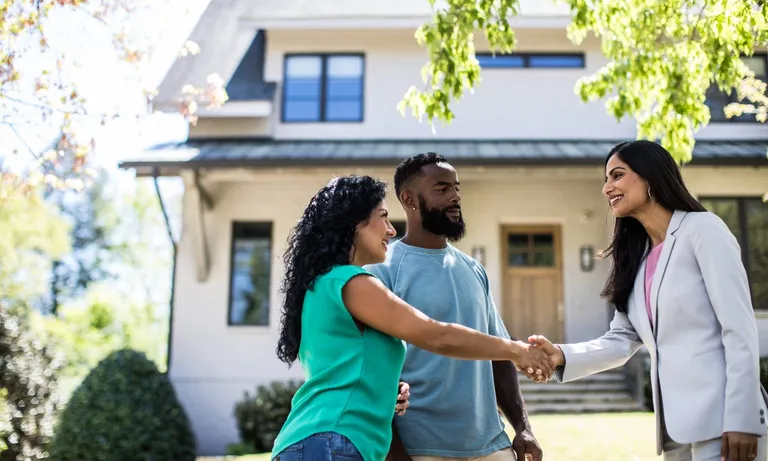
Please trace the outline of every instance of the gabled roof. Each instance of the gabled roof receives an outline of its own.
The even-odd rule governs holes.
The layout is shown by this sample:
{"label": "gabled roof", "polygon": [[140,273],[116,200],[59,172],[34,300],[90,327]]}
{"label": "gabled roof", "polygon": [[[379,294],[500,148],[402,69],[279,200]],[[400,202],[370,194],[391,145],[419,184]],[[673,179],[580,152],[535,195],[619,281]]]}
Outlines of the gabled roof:
{"label": "gabled roof", "polygon": [[184,85],[189,84],[199,87],[207,86],[206,78],[216,72],[227,84],[226,88],[232,101],[257,101],[272,100],[276,84],[263,81],[263,65],[265,50],[266,35],[263,31],[241,26],[240,19],[248,3],[234,0],[211,0],[191,34],[189,39],[201,46],[199,55],[178,58],[173,64],[160,85],[155,104],[158,110],[176,110],[177,101]]}
{"label": "gabled roof", "polygon": [[266,33],[260,29],[256,34],[249,48],[246,52],[228,83],[226,88],[230,101],[273,101],[277,84],[274,82],[265,82],[263,77],[266,43]]}
{"label": "gabled roof", "polygon": [[[163,174],[173,175],[182,169],[209,168],[256,168],[298,166],[363,165],[395,165],[405,158],[421,152],[434,151],[442,153],[455,165],[602,165],[605,156],[618,141],[598,140],[378,140],[252,140],[199,140],[178,144],[158,146],[144,153],[147,159],[126,160],[120,164],[120,168],[134,168],[141,174],[149,174],[155,170],[163,170]],[[696,144],[691,165],[768,166],[768,141],[714,141],[700,140]]]}

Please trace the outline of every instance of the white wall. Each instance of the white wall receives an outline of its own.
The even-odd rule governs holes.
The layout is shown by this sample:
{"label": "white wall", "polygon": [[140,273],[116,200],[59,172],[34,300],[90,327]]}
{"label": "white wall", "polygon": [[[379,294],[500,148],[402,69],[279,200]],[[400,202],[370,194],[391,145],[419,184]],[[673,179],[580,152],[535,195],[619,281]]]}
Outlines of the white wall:
{"label": "white wall", "polygon": [[[574,94],[574,86],[579,78],[593,74],[606,63],[596,40],[588,40],[577,48],[567,39],[565,30],[541,29],[522,29],[517,31],[519,52],[567,52],[582,51],[586,53],[586,69],[484,69],[481,75],[482,80],[474,94],[467,93],[461,101],[453,104],[456,118],[450,125],[437,124],[435,136],[426,120],[420,124],[408,111],[404,118],[395,108],[411,85],[421,86],[420,70],[426,61],[426,54],[416,43],[411,30],[269,30],[265,75],[268,80],[282,82],[284,55],[288,53],[309,52],[365,52],[365,88],[364,119],[363,123],[280,123],[281,95],[279,89],[272,120],[274,137],[286,139],[457,139],[630,139],[636,136],[635,122],[629,118],[619,122],[607,115],[603,101],[584,103]],[[741,139],[768,138],[768,130],[760,124],[721,124],[712,124],[698,134],[699,139],[737,138]],[[478,50],[486,49],[482,39],[478,38]]]}

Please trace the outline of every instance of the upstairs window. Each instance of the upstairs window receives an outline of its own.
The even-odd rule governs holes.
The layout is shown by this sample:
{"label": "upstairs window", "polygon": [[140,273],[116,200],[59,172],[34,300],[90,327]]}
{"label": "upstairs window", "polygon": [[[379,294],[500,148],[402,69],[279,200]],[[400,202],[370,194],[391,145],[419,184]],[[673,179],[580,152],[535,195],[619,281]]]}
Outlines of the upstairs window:
{"label": "upstairs window", "polygon": [[[706,105],[710,108],[711,122],[748,122],[759,123],[754,114],[744,114],[737,117],[727,118],[724,112],[724,108],[731,103],[740,102],[744,104],[751,104],[749,100],[739,101],[737,93],[735,89],[729,94],[719,90],[716,85],[712,85],[707,92]],[[755,73],[755,77],[764,82],[768,76],[768,54],[762,53],[756,53],[750,57],[741,57],[742,61]]]}
{"label": "upstairs window", "polygon": [[364,56],[358,54],[302,55],[289,55],[285,57],[282,115],[283,122],[363,122],[364,70]]}
{"label": "upstairs window", "polygon": [[505,54],[479,53],[475,55],[480,64],[481,68],[557,68],[561,69],[566,68],[585,68],[585,58],[584,54],[531,54],[527,53],[523,54]]}

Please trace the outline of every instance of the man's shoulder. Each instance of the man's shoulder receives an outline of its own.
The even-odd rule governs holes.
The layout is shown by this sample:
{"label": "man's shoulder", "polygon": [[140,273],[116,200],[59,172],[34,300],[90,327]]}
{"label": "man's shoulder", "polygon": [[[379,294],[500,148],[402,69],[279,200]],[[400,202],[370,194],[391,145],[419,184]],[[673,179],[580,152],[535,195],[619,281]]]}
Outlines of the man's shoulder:
{"label": "man's shoulder", "polygon": [[456,255],[458,259],[478,273],[481,277],[486,278],[486,272],[483,266],[479,261],[455,247],[451,245],[449,247],[452,253]]}
{"label": "man's shoulder", "polygon": [[387,253],[384,262],[365,266],[366,270],[377,276],[391,273],[396,270],[402,261],[405,254],[401,245],[398,245],[399,242],[392,242],[387,247]]}

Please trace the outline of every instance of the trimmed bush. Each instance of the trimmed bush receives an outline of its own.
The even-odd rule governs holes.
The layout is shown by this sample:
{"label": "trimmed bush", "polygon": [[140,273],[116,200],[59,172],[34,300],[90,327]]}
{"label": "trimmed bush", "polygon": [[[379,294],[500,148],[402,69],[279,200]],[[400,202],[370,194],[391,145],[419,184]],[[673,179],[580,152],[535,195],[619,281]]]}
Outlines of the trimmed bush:
{"label": "trimmed bush", "polygon": [[174,389],[166,376],[142,353],[133,350],[125,349],[114,352],[101,361],[88,375],[75,391],[61,415],[60,421],[49,450],[52,461],[121,461],[125,460],[148,461],[194,461],[196,456],[196,443],[186,414],[179,403]]}
{"label": "trimmed bush", "polygon": [[272,450],[276,438],[287,418],[291,408],[291,401],[303,382],[291,380],[287,382],[273,382],[266,386],[258,386],[256,393],[252,396],[246,391],[242,400],[236,404],[234,411],[240,437],[241,444],[231,447],[232,453],[237,449],[238,453],[245,447],[251,447],[257,453],[268,452]]}
{"label": "trimmed bush", "polygon": [[8,461],[42,459],[46,454],[46,446],[52,436],[58,399],[55,392],[60,364],[51,353],[28,328],[22,319],[10,313],[0,305],[0,461]]}

